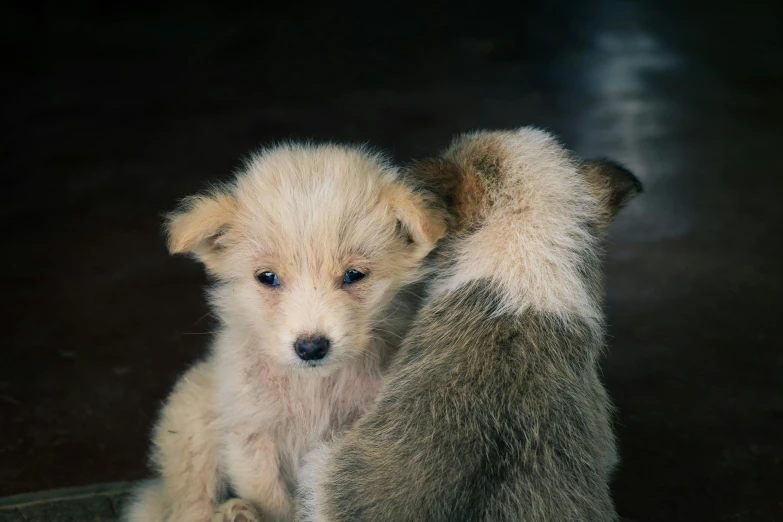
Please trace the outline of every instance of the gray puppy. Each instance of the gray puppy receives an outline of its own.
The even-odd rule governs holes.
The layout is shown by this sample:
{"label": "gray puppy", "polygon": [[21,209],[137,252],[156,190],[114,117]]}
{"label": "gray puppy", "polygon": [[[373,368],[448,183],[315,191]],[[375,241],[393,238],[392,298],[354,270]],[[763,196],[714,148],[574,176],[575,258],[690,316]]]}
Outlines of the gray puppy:
{"label": "gray puppy", "polygon": [[454,217],[452,230],[439,252],[441,268],[431,285],[427,301],[405,341],[389,379],[371,410],[338,442],[310,453],[303,466],[298,517],[309,522],[496,521],[617,521],[608,483],[618,459],[611,423],[612,406],[597,373],[597,360],[604,346],[602,299],[601,240],[612,218],[642,187],[629,171],[609,161],[582,161],[563,149],[552,135],[527,127],[516,131],[475,133],[459,137],[441,157],[414,165],[411,172],[446,198]]}

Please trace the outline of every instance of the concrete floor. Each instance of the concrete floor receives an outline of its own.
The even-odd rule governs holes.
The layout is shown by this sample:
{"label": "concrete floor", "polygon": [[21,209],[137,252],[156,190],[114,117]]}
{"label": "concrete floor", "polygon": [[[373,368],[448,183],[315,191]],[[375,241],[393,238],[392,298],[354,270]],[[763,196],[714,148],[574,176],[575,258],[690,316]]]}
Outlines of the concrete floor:
{"label": "concrete floor", "polygon": [[117,522],[125,505],[132,497],[133,483],[123,483],[108,483],[71,488],[61,488],[0,498],[0,522]]}
{"label": "concrete floor", "polygon": [[777,334],[782,289],[783,219],[783,53],[780,6],[747,1],[740,4],[593,0],[584,2],[529,2],[521,12],[412,6],[307,9],[296,2],[236,12],[180,6],[143,14],[125,7],[90,8],[77,2],[6,10],[3,49],[11,49],[4,70],[1,214],[4,225],[2,268],[4,346],[0,372],[0,495],[144,477],[148,432],[159,404],[180,372],[204,350],[212,323],[202,297],[203,274],[193,262],[167,257],[159,230],[160,213],[171,208],[177,199],[227,175],[251,148],[284,137],[368,141],[393,151],[400,161],[433,153],[459,131],[536,124],[558,132],[568,146],[585,156],[607,155],[628,164],[648,190],[626,210],[614,227],[607,261],[610,346],[605,359],[605,378],[616,403],[623,462],[614,493],[620,514],[641,521],[783,521],[783,353]]}

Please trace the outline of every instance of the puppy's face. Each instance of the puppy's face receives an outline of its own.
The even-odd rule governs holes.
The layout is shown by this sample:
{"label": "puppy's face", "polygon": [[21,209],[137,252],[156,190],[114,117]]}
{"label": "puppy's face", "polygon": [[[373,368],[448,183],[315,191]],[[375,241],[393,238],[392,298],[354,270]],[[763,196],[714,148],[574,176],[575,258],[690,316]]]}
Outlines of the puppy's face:
{"label": "puppy's face", "polygon": [[191,252],[219,279],[212,298],[223,320],[231,327],[241,329],[247,340],[245,350],[278,365],[291,368],[335,367],[365,352],[375,329],[390,312],[395,293],[418,277],[421,262],[445,229],[443,213],[431,202],[402,182],[397,172],[373,156],[359,150],[339,147],[287,147],[267,151],[253,159],[233,184],[207,195],[188,199],[179,210],[170,216],[168,223],[171,252]]}

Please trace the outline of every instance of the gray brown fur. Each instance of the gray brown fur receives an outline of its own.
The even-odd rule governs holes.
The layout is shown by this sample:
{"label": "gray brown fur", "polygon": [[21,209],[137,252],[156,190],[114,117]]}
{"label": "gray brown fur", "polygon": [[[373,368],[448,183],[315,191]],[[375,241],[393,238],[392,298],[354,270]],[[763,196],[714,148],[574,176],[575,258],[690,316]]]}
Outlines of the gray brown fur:
{"label": "gray brown fur", "polygon": [[[600,239],[612,216],[642,188],[627,170],[608,162],[582,162],[562,149],[552,137],[533,128],[510,132],[478,133],[460,138],[440,158],[414,166],[412,175],[423,178],[450,203],[456,224],[442,251],[443,272],[432,285],[432,293],[403,344],[396,366],[373,409],[337,444],[310,458],[311,483],[302,483],[300,520],[397,522],[408,521],[489,521],[584,522],[617,520],[609,488],[612,471],[618,460],[611,424],[611,403],[597,374],[597,359],[604,347],[601,300]],[[500,261],[481,264],[480,259],[495,256]],[[512,271],[496,275],[489,268]],[[461,274],[475,265],[473,274]]]}

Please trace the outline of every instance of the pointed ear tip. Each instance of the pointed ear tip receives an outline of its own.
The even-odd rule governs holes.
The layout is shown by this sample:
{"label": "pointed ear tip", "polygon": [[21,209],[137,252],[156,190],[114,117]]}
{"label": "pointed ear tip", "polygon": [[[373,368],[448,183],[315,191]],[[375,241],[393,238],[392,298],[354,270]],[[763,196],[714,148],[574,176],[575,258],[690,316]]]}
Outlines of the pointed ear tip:
{"label": "pointed ear tip", "polygon": [[645,192],[644,186],[642,182],[634,175],[632,174],[634,182],[634,187],[637,194],[641,194]]}
{"label": "pointed ear tip", "polygon": [[614,185],[628,196],[632,197],[644,192],[644,186],[637,176],[628,168],[622,164],[614,160],[607,158],[602,158],[597,160],[588,160],[587,164],[596,167],[603,172]]}
{"label": "pointed ear tip", "polygon": [[184,253],[187,249],[184,241],[175,238],[171,236],[169,236],[166,242],[167,247],[170,255],[172,255]]}
{"label": "pointed ear tip", "polygon": [[429,245],[434,245],[446,234],[447,228],[445,224],[441,225],[428,231],[424,239]]}
{"label": "pointed ear tip", "polygon": [[441,206],[437,206],[432,209],[432,214],[427,225],[428,237],[428,241],[434,244],[435,243],[446,234],[449,228],[451,216],[447,209]]}
{"label": "pointed ear tip", "polygon": [[625,189],[625,199],[628,200],[632,199],[644,192],[644,187],[640,180],[632,173],[626,169],[623,170],[626,175],[626,181],[627,185]]}
{"label": "pointed ear tip", "polygon": [[631,170],[620,163],[615,161],[607,160],[614,168],[616,172],[624,177],[629,185],[629,189],[636,193],[642,193],[644,190],[643,185],[639,179]]}
{"label": "pointed ear tip", "polygon": [[170,254],[177,254],[185,251],[185,242],[181,236],[181,227],[178,218],[182,217],[180,212],[175,211],[164,214],[164,220],[162,228],[165,235],[166,245]]}

